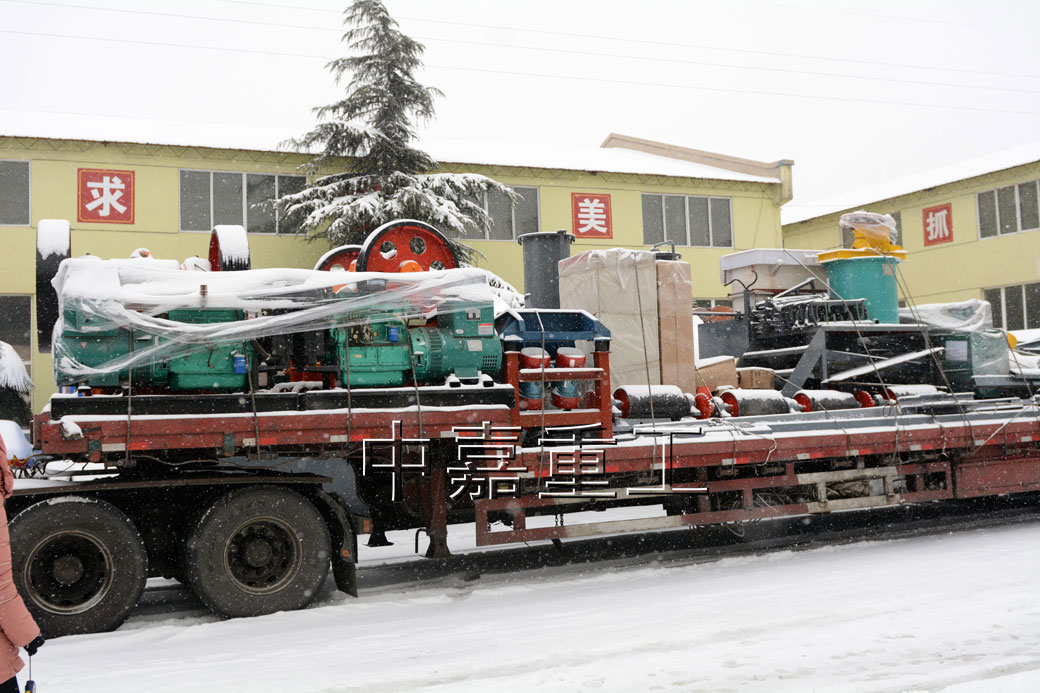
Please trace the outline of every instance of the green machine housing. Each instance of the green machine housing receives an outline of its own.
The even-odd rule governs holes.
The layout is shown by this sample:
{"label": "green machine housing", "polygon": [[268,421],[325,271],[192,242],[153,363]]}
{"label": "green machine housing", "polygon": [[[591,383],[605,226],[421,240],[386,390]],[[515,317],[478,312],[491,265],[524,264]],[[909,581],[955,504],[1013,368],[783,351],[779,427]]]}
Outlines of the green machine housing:
{"label": "green machine housing", "polygon": [[[93,314],[70,306],[64,310],[61,338],[65,352],[81,364],[95,368],[159,344],[160,350],[147,363],[134,366],[132,370],[134,387],[159,387],[174,390],[243,390],[247,387],[248,365],[253,356],[253,348],[249,342],[204,344],[184,355],[166,356],[161,348],[165,344],[172,344],[171,340],[118,327],[98,330],[100,319]],[[91,374],[86,381],[62,370],[61,359],[54,359],[55,378],[58,385],[86,384],[92,387],[117,387],[130,381],[131,369],[126,367],[108,372]],[[168,320],[190,324],[218,323],[245,319],[242,311],[230,309],[180,309],[168,312]]]}
{"label": "green machine housing", "polygon": [[416,383],[432,383],[453,375],[461,379],[476,379],[481,372],[493,376],[501,370],[502,348],[494,329],[493,305],[489,302],[460,302],[450,304],[449,309],[436,315],[436,325],[409,327],[402,317],[403,310],[386,308],[352,316],[352,326],[332,329],[340,371],[340,381],[347,386],[400,386],[411,380],[413,367]]}

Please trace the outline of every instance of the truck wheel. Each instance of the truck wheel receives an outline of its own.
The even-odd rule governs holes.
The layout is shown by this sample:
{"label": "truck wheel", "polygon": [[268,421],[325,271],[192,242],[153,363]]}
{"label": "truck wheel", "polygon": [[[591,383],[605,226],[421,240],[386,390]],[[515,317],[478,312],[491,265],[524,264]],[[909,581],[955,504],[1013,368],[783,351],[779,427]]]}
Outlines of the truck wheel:
{"label": "truck wheel", "polygon": [[76,496],[64,496],[37,503],[17,514],[10,523],[13,578],[18,591],[46,637],[113,630],[124,622],[143,592],[147,576],[147,552],[138,531],[126,515],[106,501]]}
{"label": "truck wheel", "polygon": [[215,612],[230,617],[259,615],[305,607],[316,595],[327,577],[330,561],[330,537],[323,518],[312,504],[296,492],[281,488],[253,487],[234,491],[216,500],[203,515],[189,540],[187,550],[187,576],[189,584],[201,600]]}

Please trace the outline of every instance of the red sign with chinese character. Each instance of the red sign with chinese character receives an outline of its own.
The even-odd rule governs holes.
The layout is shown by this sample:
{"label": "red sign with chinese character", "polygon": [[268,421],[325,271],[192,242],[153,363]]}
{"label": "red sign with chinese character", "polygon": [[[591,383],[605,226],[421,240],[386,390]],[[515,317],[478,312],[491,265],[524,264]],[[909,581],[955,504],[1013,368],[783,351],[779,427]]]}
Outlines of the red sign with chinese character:
{"label": "red sign with chinese character", "polygon": [[923,209],[924,246],[953,242],[952,203]]}
{"label": "red sign with chinese character", "polygon": [[91,222],[132,224],[134,220],[134,172],[123,170],[82,169],[78,170],[78,208],[77,219],[81,222]]}
{"label": "red sign with chinese character", "polygon": [[582,238],[612,238],[612,223],[610,195],[602,194],[572,193],[572,225],[574,236]]}

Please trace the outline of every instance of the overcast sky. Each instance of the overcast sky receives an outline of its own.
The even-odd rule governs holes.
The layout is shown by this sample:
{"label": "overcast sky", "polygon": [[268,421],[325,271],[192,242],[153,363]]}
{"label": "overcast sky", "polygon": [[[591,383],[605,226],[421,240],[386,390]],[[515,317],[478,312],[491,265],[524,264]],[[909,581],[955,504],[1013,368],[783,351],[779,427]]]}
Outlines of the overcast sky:
{"label": "overcast sky", "polygon": [[[1040,68],[1034,55],[1040,24],[1040,3],[1026,1],[874,0],[867,2],[824,0],[387,0],[404,31],[426,45],[424,83],[442,89],[436,120],[422,129],[427,142],[486,141],[596,147],[610,131],[766,161],[795,159],[795,205],[812,205],[837,194],[1040,139],[1033,131],[1040,115]],[[347,3],[330,0],[53,0],[0,0],[0,133],[142,139],[271,148],[313,126],[312,107],[335,100],[339,92],[323,64],[344,54],[340,13]]]}

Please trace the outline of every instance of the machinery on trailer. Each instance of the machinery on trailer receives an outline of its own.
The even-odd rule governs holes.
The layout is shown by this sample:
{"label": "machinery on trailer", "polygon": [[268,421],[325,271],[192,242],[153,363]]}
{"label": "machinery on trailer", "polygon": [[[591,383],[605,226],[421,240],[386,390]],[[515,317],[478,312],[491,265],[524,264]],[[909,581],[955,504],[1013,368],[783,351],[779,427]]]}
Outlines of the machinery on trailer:
{"label": "machinery on trailer", "polygon": [[[67,226],[42,223],[37,286],[55,286],[53,305],[40,293],[38,322],[53,350],[56,379],[66,387],[33,422],[36,450],[9,504],[15,581],[45,631],[53,635],[118,627],[138,600],[149,575],[181,579],[210,609],[230,617],[301,608],[312,600],[331,569],[338,589],[356,595],[357,536],[391,527],[424,528],[431,558],[447,556],[447,523],[475,519],[478,545],[755,520],[906,503],[1040,490],[1040,402],[1035,398],[990,399],[880,382],[857,384],[863,395],[811,389],[800,400],[776,391],[695,394],[652,384],[611,389],[611,331],[581,310],[523,308],[514,291],[479,270],[459,267],[435,228],[402,220],[379,228],[364,246],[334,249],[312,270],[250,270],[245,234],[240,227],[218,227],[212,237],[207,273],[148,258],[113,261],[68,257]],[[578,511],[645,505],[641,519],[582,523]],[[819,311],[860,311],[862,300],[819,307]],[[805,381],[821,376],[818,358]]]}

